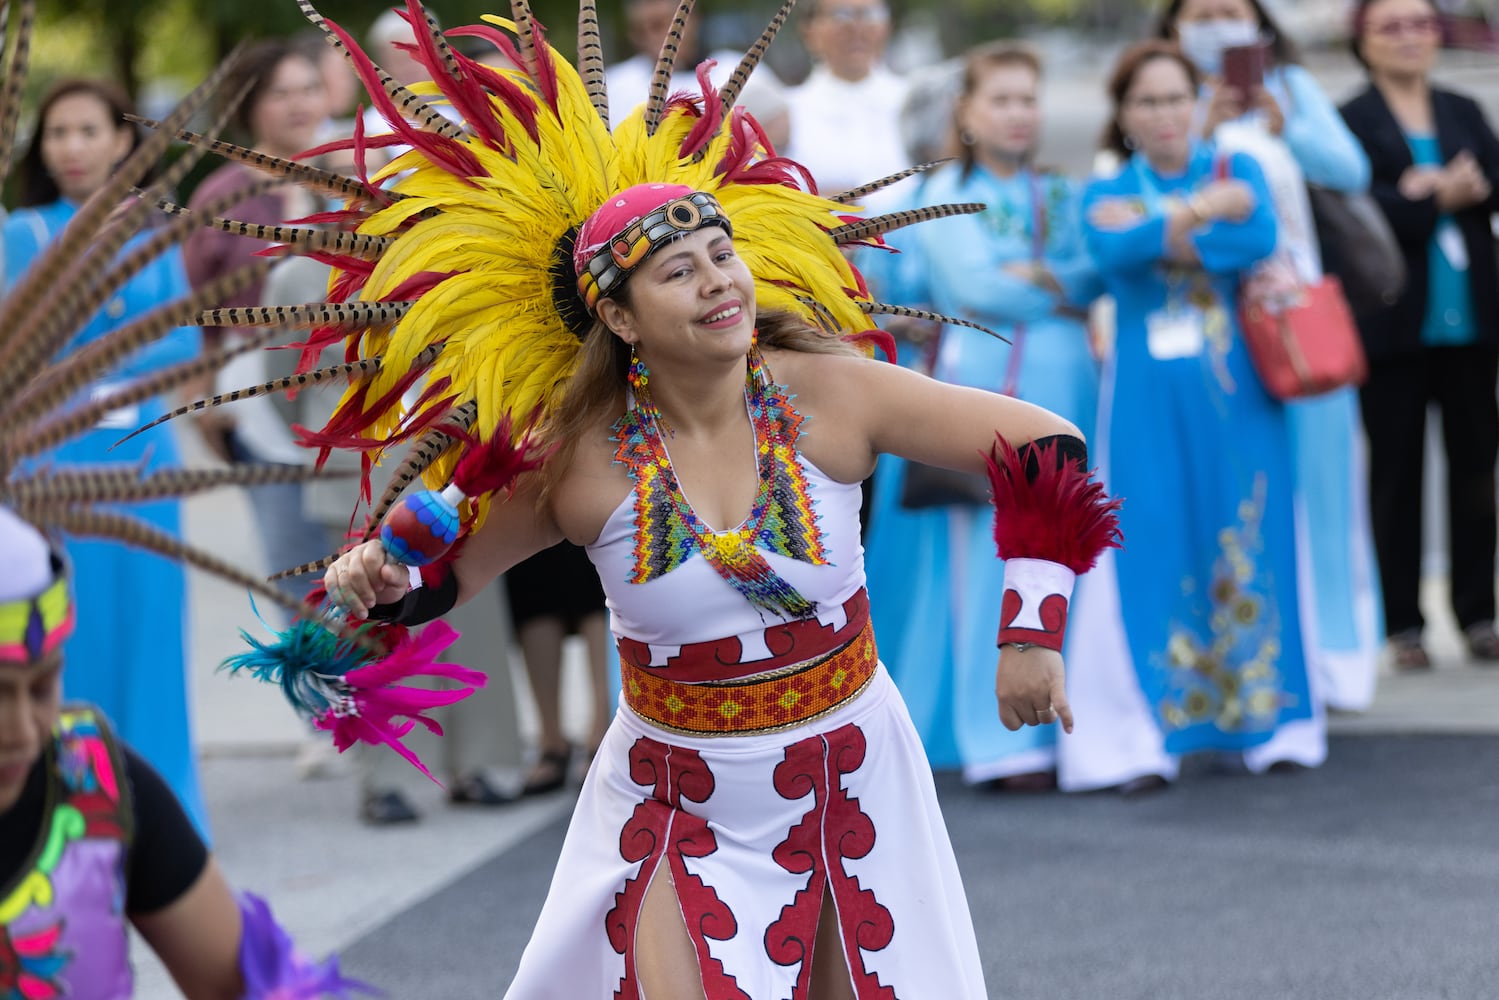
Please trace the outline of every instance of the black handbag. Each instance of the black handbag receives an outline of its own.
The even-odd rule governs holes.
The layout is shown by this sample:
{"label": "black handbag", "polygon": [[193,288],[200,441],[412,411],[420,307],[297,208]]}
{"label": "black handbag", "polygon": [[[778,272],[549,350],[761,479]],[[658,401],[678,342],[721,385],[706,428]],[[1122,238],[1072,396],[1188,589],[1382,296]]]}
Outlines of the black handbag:
{"label": "black handbag", "polygon": [[902,508],[917,510],[935,507],[963,505],[976,506],[988,505],[991,501],[990,485],[987,475],[969,473],[908,461],[904,468],[899,503]]}
{"label": "black handbag", "polygon": [[1393,304],[1403,292],[1407,278],[1404,258],[1393,231],[1375,199],[1366,193],[1351,194],[1316,185],[1308,185],[1308,192],[1323,258],[1324,271],[1338,277],[1349,302],[1362,306],[1374,303]]}

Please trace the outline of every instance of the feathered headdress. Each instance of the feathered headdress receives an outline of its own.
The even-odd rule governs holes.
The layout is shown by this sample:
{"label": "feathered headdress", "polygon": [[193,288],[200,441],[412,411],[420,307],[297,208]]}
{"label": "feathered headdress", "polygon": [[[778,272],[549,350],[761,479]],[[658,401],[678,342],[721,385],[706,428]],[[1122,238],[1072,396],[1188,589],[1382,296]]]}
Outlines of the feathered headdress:
{"label": "feathered headdress", "polygon": [[[856,200],[928,167],[923,165],[827,199],[800,165],[781,157],[736,98],[795,4],[786,0],[721,89],[709,83],[709,63],[698,68],[699,93],[668,95],[677,49],[694,0],[682,0],[664,43],[645,102],[611,131],[594,0],[580,3],[577,69],[551,49],[526,0],[511,0],[512,16],[443,32],[417,0],[400,11],[414,32],[410,51],[430,72],[433,81],[407,89],[374,64],[342,28],[321,16],[309,0],[297,0],[303,12],[351,62],[392,131],[382,136],[356,135],[313,151],[353,150],[360,177],[339,177],[222,144],[212,148],[259,168],[345,196],[346,209],[304,221],[334,228],[252,226],[217,217],[203,223],[282,244],[283,252],[309,255],[333,265],[328,303],[252,310],[219,310],[202,317],[202,323],[261,327],[307,326],[302,375],[193,404],[179,413],[262,392],[298,389],[308,381],[349,380],[347,392],[326,427],[302,432],[309,447],[358,451],[367,471],[394,443],[415,443],[365,522],[371,538],[406,486],[421,475],[434,490],[448,484],[463,455],[481,446],[524,455],[573,371],[592,318],[577,291],[572,252],[580,226],[613,193],[646,182],[680,185],[711,195],[731,219],[737,250],[755,278],[759,310],[792,313],[827,333],[875,347],[887,339],[869,318],[878,314],[931,315],[874,301],[841,247],[882,244],[883,233],[917,222],[982,209],[978,204],[944,205],[867,218],[852,214]],[[493,46],[495,58],[484,63],[454,50],[448,39],[473,36]],[[489,495],[467,493],[462,528],[472,531],[484,517]],[[366,152],[385,147],[404,151],[371,178],[363,174]],[[343,341],[347,361],[334,368],[313,369],[322,350]],[[285,571],[289,576],[324,568],[332,557]],[[423,391],[409,407],[404,401],[419,382]]]}
{"label": "feathered headdress", "polygon": [[[310,468],[250,464],[217,469],[164,469],[146,474],[138,466],[53,467],[46,454],[95,428],[110,411],[144,402],[216,371],[234,356],[265,346],[273,338],[269,330],[234,347],[215,350],[128,383],[104,399],[89,400],[83,390],[112,371],[122,360],[199,318],[205,308],[244,288],[263,274],[270,261],[251,264],[65,354],[64,349],[107,301],[161,254],[184,241],[200,221],[181,217],[136,239],[155,204],[199,161],[211,138],[173,163],[144,191],[137,190],[181,127],[213,97],[234,62],[234,57],[188,96],[88,200],[0,303],[0,513],[13,514],[51,539],[63,535],[114,540],[205,570],[299,614],[309,610],[263,580],[126,512],[128,504],[188,496],[217,488],[305,480],[324,475]],[[320,722],[342,741],[388,742],[404,753],[400,740],[439,694],[394,683],[414,673],[440,672],[476,684],[483,676],[430,664],[444,633],[409,638],[403,630],[360,627],[332,619],[322,633],[345,657],[348,676],[334,673],[306,676],[292,694],[313,695]],[[44,588],[23,588],[0,605],[0,659],[28,661],[51,652],[74,627],[65,563],[54,557]],[[0,62],[5,82],[0,97],[0,176],[8,173],[28,63],[35,2],[24,0],[14,9],[0,1]],[[282,327],[320,325],[325,335],[345,323],[378,321],[380,306],[330,315],[310,310],[280,318]],[[10,573],[16,572],[24,553],[9,547],[2,554]],[[262,187],[211,207],[223,213]],[[326,186],[332,176],[313,171],[302,179]],[[290,380],[304,385],[328,377],[318,375]],[[378,658],[385,669],[358,671]],[[454,701],[463,691],[440,693]]]}

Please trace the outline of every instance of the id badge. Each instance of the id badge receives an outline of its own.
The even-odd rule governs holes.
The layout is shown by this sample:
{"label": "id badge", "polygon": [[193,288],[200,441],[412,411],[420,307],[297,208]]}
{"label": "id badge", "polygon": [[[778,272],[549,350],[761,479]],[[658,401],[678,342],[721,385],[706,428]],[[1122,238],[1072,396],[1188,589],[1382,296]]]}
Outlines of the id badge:
{"label": "id badge", "polygon": [[1437,231],[1436,238],[1438,248],[1453,269],[1458,272],[1467,272],[1469,268],[1469,259],[1465,241],[1458,226],[1449,220],[1443,223]]}
{"label": "id badge", "polygon": [[[128,405],[108,411],[96,424],[96,429],[121,430],[133,430],[140,425],[139,409],[138,405]],[[92,401],[104,400],[117,392],[123,386],[102,384],[91,387],[90,396]]]}
{"label": "id badge", "polygon": [[1154,360],[1165,361],[1197,357],[1202,353],[1205,340],[1203,318],[1200,310],[1188,308],[1153,312],[1147,316],[1147,344],[1150,355]]}

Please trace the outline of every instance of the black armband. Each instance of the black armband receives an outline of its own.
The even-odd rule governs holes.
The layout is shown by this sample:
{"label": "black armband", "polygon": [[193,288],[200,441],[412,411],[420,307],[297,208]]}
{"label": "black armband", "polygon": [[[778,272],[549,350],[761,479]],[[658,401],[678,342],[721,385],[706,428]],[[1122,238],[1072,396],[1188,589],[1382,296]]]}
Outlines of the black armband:
{"label": "black armband", "polygon": [[407,626],[413,626],[426,623],[444,615],[456,605],[458,594],[458,581],[450,566],[441,569],[442,577],[435,582],[424,582],[423,586],[411,590],[399,601],[375,605],[369,610],[368,619]]}
{"label": "black armband", "polygon": [[1056,434],[1042,437],[1019,446],[1016,450],[1024,465],[1027,482],[1034,482],[1040,470],[1040,453],[1049,447],[1054,449],[1056,468],[1061,470],[1069,462],[1074,463],[1079,470],[1088,471],[1088,450],[1084,440],[1076,436],[1064,434]]}

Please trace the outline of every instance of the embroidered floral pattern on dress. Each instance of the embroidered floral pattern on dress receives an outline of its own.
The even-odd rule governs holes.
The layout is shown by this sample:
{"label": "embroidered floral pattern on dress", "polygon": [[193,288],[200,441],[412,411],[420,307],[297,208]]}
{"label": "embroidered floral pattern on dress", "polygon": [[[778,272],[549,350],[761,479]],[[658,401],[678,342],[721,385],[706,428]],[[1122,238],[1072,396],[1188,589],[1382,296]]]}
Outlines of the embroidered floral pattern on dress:
{"label": "embroidered floral pattern on dress", "polygon": [[774,771],[775,789],[785,799],[796,800],[812,794],[814,803],[773,852],[773,859],[786,871],[807,876],[807,886],[798,892],[765,933],[766,954],[780,966],[800,965],[792,1000],[808,1000],[812,952],[825,891],[835,900],[841,936],[857,1000],[896,1000],[896,992],[864,968],[862,952],[883,950],[894,940],[894,918],[871,890],[862,888],[857,877],[848,874],[842,862],[864,858],[874,847],[877,833],[871,820],[842,786],[842,778],[863,766],[867,747],[863,731],[852,723],[826,734],[814,736],[787,747],[784,760]]}
{"label": "embroidered floral pattern on dress", "polygon": [[[1269,729],[1274,726],[1285,701],[1278,664],[1281,653],[1279,613],[1254,558],[1263,546],[1259,528],[1264,514],[1266,486],[1264,474],[1257,475],[1251,496],[1240,504],[1238,525],[1225,528],[1219,534],[1220,551],[1208,591],[1210,614],[1205,632],[1176,622],[1158,664],[1171,674],[1170,693],[1159,706],[1160,717],[1169,731],[1209,722],[1222,731]],[[1184,581],[1184,592],[1196,593],[1196,581]]]}
{"label": "embroidered floral pattern on dress", "polygon": [[828,564],[816,512],[804,470],[797,459],[796,444],[803,418],[792,406],[786,389],[770,381],[757,351],[752,351],[747,364],[746,400],[754,430],[759,487],[748,518],[737,528],[716,532],[698,518],[681,490],[662,436],[661,422],[655,408],[638,400],[614,426],[615,460],[626,466],[634,483],[635,563],[631,583],[646,583],[671,571],[693,555],[702,554],[715,571],[761,612],[791,619],[808,618],[816,607],[769,567],[760,550],[819,566]]}
{"label": "embroidered floral pattern on dress", "polygon": [[687,870],[685,858],[704,858],[718,851],[717,839],[705,819],[685,810],[683,802],[705,803],[716,789],[714,775],[697,752],[641,737],[633,745],[629,755],[630,779],[652,789],[651,795],[638,804],[620,835],[620,854],[627,862],[640,864],[639,870],[615,897],[615,904],[605,917],[606,934],[615,952],[625,957],[625,974],[614,995],[616,1000],[642,1000],[636,974],[635,947],[638,921],[645,894],[663,859],[666,864],[696,952],[707,1000],[752,1000],[709,952],[708,940],[731,940],[739,931],[733,912],[701,878]]}

